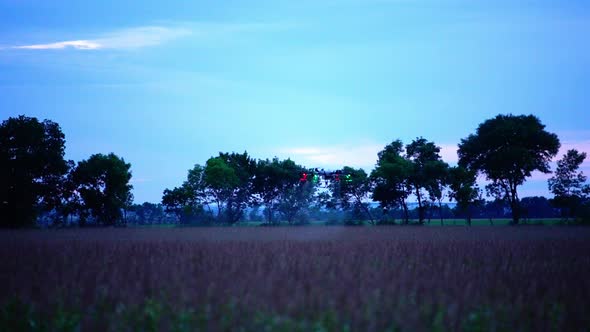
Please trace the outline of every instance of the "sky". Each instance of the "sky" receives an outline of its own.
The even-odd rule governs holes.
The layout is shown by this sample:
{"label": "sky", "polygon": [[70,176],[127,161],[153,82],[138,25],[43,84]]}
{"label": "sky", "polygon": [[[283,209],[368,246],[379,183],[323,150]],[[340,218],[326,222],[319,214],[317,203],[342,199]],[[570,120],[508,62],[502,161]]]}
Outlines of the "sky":
{"label": "sky", "polygon": [[[307,167],[338,168],[347,165],[372,170],[379,150],[397,138],[407,144],[419,135],[441,146],[444,160],[455,164],[457,144],[474,131],[480,123],[499,114],[534,114],[562,140],[561,157],[569,147],[590,153],[590,1],[509,0],[342,0],[156,1],[0,0],[0,120],[23,114],[58,122],[66,136],[66,158],[80,161],[95,153],[116,153],[132,165],[135,202],[160,202],[163,189],[178,186],[186,179],[187,170],[222,152],[247,152],[255,158],[288,157]],[[535,173],[520,190],[520,196],[547,195],[547,175]],[[590,174],[590,162],[585,162],[581,169]]]}

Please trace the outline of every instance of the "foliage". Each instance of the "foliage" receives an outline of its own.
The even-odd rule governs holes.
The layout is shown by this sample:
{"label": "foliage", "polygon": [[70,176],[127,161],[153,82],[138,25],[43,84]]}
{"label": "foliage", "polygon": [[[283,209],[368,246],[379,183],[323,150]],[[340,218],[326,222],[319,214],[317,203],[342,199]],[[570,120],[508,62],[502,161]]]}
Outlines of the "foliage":
{"label": "foliage", "polygon": [[466,168],[483,173],[496,189],[496,192],[509,201],[512,211],[513,223],[517,224],[520,219],[520,208],[517,188],[535,171],[550,173],[549,162],[557,153],[560,146],[559,140],[555,134],[547,132],[538,118],[532,115],[499,115],[494,118],[485,121],[479,125],[475,133],[462,140],[459,146],[459,165]]}
{"label": "foliage", "polygon": [[68,163],[64,160],[65,146],[65,136],[57,123],[47,120],[41,122],[36,118],[22,115],[16,118],[10,118],[2,122],[0,126],[0,207],[0,227],[17,227],[33,225],[38,211],[36,209],[39,204],[51,209],[56,203],[53,197],[59,195],[57,183],[68,173]]}
{"label": "foliage", "polygon": [[290,224],[296,223],[301,224],[308,222],[308,216],[306,213],[315,207],[316,202],[316,198],[314,195],[316,192],[316,185],[311,181],[306,181],[306,182],[285,188],[283,193],[280,198],[280,201],[277,206],[277,209],[285,220]]}
{"label": "foliage", "polygon": [[460,166],[452,167],[449,171],[449,180],[450,192],[449,197],[457,202],[457,208],[461,211],[466,213],[468,225],[471,225],[472,211],[473,206],[481,203],[481,195],[480,190],[476,183],[476,172],[472,171]]}
{"label": "foliage", "polygon": [[212,200],[216,203],[218,212],[218,220],[223,221],[229,224],[234,224],[242,218],[245,208],[253,203],[254,186],[253,182],[256,172],[256,161],[249,156],[246,152],[240,154],[235,153],[220,153],[218,157],[210,158],[207,162],[204,171],[204,181],[208,195],[212,197]]}
{"label": "foliage", "polygon": [[405,223],[409,223],[408,209],[406,199],[411,193],[412,188],[409,179],[413,171],[413,163],[402,156],[403,150],[403,144],[399,139],[386,146],[383,151],[379,151],[377,165],[371,174],[371,178],[374,183],[374,189],[372,195],[373,200],[379,202],[381,207],[387,210],[394,209],[398,207],[403,207],[405,218]]}
{"label": "foliage", "polygon": [[205,206],[209,209],[208,214],[213,215],[209,205],[210,201],[206,191],[207,186],[204,179],[205,175],[205,168],[197,163],[193,168],[188,171],[187,179],[182,185],[171,190],[166,188],[163,193],[162,202],[166,209],[166,212],[170,212],[175,214],[180,223],[185,224],[194,221],[198,221],[206,223],[209,221],[204,211]]}
{"label": "foliage", "polygon": [[146,202],[142,204],[133,204],[129,209],[132,213],[133,211],[135,215],[134,222],[141,224],[151,224],[162,223],[165,218],[165,212],[163,204],[157,204]]}
{"label": "foliage", "polygon": [[132,197],[131,191],[132,187],[129,183],[132,176],[130,170],[131,164],[127,163],[121,158],[112,153],[107,155],[99,154],[92,155],[89,159],[79,162],[73,173],[73,180],[76,185],[76,192],[78,192],[83,203],[83,211],[81,211],[81,218],[85,218],[85,214],[88,213],[94,217],[99,224],[108,225],[113,225],[122,219],[122,210],[131,205]]}
{"label": "foliage", "polygon": [[581,153],[574,149],[570,149],[557,163],[557,168],[554,176],[548,180],[548,184],[549,190],[556,196],[553,200],[554,204],[562,210],[562,216],[568,218],[577,216],[579,211],[590,192],[590,185],[586,184],[587,177],[580,171],[578,171],[580,166],[584,161],[586,157],[586,153]]}
{"label": "foliage", "polygon": [[521,199],[521,206],[522,216],[527,219],[534,218],[551,218],[558,217],[558,214],[556,214],[556,210],[551,203],[550,200],[545,197],[539,196],[534,196],[530,197],[525,197]]}
{"label": "foliage", "polygon": [[418,202],[419,222],[423,223],[425,216],[425,209],[423,188],[427,190],[432,198],[440,201],[442,198],[446,174],[447,164],[443,162],[440,156],[440,148],[435,145],[434,142],[428,142],[425,138],[419,137],[406,146],[406,158],[412,162],[412,171],[408,179],[409,184],[412,186],[414,195],[416,196]]}
{"label": "foliage", "polygon": [[[256,173],[253,181],[254,193],[258,196],[259,202],[265,205],[265,216],[268,223],[273,223],[273,213],[276,207],[280,204],[289,201],[287,198],[292,198],[296,197],[295,193],[299,186],[305,185],[299,182],[300,176],[305,170],[302,166],[295,164],[292,160],[288,159],[282,161],[275,157],[271,160],[260,160],[257,162]],[[278,209],[284,211],[285,207],[283,206]],[[297,200],[294,202],[289,202],[297,204]],[[291,215],[287,212],[286,214]]]}
{"label": "foliage", "polygon": [[368,218],[373,225],[374,221],[374,218],[371,212],[367,201],[372,191],[372,183],[365,171],[361,168],[357,169],[347,166],[345,166],[342,171],[346,176],[338,181],[333,181],[329,187],[334,206],[338,206],[343,209],[346,210],[352,209],[353,212],[358,212],[357,215],[364,215],[364,217]]}

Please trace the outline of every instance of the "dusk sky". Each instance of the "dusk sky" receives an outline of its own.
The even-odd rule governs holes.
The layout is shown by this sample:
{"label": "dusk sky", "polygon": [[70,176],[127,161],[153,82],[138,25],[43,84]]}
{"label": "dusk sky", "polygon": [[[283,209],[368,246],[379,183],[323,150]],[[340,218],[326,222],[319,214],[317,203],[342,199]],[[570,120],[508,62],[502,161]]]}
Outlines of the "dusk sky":
{"label": "dusk sky", "polygon": [[[203,164],[218,152],[247,151],[255,158],[288,157],[308,167],[338,168],[348,165],[372,170],[379,150],[398,137],[406,144],[420,135],[442,147],[444,160],[456,164],[456,145],[485,120],[500,113],[534,114],[563,141],[559,157],[570,147],[590,153],[590,1],[436,0],[158,1],[0,0],[0,121],[21,114],[59,122],[66,137],[66,158],[79,161],[93,154],[114,152],[132,164],[135,202],[160,202],[163,189],[179,186],[195,163]],[[545,175],[537,174],[522,187],[520,196],[548,195]],[[586,162],[582,169],[590,175],[590,163]]]}

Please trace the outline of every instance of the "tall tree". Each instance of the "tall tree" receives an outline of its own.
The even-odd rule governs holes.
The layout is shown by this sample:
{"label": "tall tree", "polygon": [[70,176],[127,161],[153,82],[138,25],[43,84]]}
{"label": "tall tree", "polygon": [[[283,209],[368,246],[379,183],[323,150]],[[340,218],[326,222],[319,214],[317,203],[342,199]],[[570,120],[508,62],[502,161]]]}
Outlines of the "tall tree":
{"label": "tall tree", "polygon": [[300,174],[306,170],[289,159],[281,161],[276,157],[271,160],[259,160],[257,164],[255,176],[253,182],[254,188],[254,192],[258,197],[260,201],[265,207],[265,216],[269,224],[273,222],[273,217],[275,208],[285,197],[288,190],[300,185]]}
{"label": "tall tree", "polygon": [[449,168],[449,186],[451,190],[449,194],[449,197],[457,202],[457,210],[461,212],[465,213],[468,225],[471,226],[472,212],[472,208],[476,205],[482,203],[481,192],[476,182],[476,172],[472,171],[460,166]]}
{"label": "tall tree", "polygon": [[557,168],[554,176],[548,180],[548,185],[549,189],[554,195],[554,204],[562,210],[562,214],[567,220],[576,215],[577,209],[582,203],[590,191],[590,185],[585,183],[587,178],[579,168],[586,158],[586,153],[571,149],[557,162]]}
{"label": "tall tree", "polygon": [[437,160],[427,163],[425,169],[425,173],[427,177],[426,185],[426,189],[429,194],[429,198],[434,202],[438,203],[440,221],[442,226],[444,224],[443,219],[443,206],[442,201],[445,196],[446,187],[448,186],[449,178],[449,165],[441,160]]}
{"label": "tall tree", "polygon": [[47,120],[40,122],[37,118],[21,116],[3,121],[0,127],[0,212],[1,218],[0,227],[16,227],[32,225],[36,218],[38,205],[48,204],[54,196],[59,195],[58,188],[55,184],[61,180],[68,170],[68,165],[64,159],[65,147],[65,137],[57,123]]}
{"label": "tall tree", "polygon": [[461,141],[458,152],[459,156],[459,165],[483,173],[492,184],[501,190],[503,196],[509,201],[512,212],[512,224],[518,224],[520,219],[520,209],[517,189],[535,170],[545,173],[550,173],[549,162],[557,154],[560,144],[557,135],[548,132],[538,118],[532,115],[499,115],[494,118],[487,120],[478,126],[477,131]]}
{"label": "tall tree", "polygon": [[122,219],[122,210],[127,208],[130,205],[132,197],[131,192],[132,187],[129,183],[132,176],[130,170],[131,164],[127,163],[121,158],[112,153],[108,155],[98,154],[92,155],[88,160],[84,160],[78,163],[73,175],[73,179],[76,184],[77,189],[83,202],[83,206],[92,216],[96,218],[97,222],[104,225],[113,225]]}
{"label": "tall tree", "polygon": [[343,168],[343,176],[337,181],[332,181],[330,185],[330,190],[333,198],[337,204],[343,209],[347,209],[351,208],[355,210],[360,211],[370,220],[371,224],[374,224],[374,219],[369,207],[367,200],[372,190],[372,184],[366,172],[362,168],[357,169],[347,166]]}
{"label": "tall tree", "polygon": [[194,214],[195,208],[192,203],[194,200],[191,193],[184,185],[180,187],[176,187],[172,189],[165,189],[163,193],[162,202],[166,212],[175,214],[178,221],[183,224],[188,222]]}
{"label": "tall tree", "polygon": [[287,187],[281,195],[277,207],[277,209],[288,223],[291,224],[298,218],[304,221],[304,212],[309,211],[310,207],[315,207],[316,199],[315,195],[317,187],[313,181],[307,181],[305,182],[301,182],[295,185]]}
{"label": "tall tree", "polygon": [[391,143],[378,153],[378,159],[376,167],[371,174],[371,178],[374,183],[372,196],[373,200],[378,201],[384,210],[394,209],[398,207],[402,207],[404,214],[404,222],[409,224],[409,213],[406,199],[412,193],[412,188],[409,179],[413,171],[413,163],[402,156],[403,150],[403,144],[399,139]]}
{"label": "tall tree", "polygon": [[245,208],[254,202],[253,194],[254,190],[253,182],[256,170],[256,161],[245,152],[243,154],[233,153],[220,153],[218,157],[209,159],[204,170],[204,182],[207,188],[208,194],[212,197],[218,208],[218,219],[230,224],[236,223],[243,215]]}
{"label": "tall tree", "polygon": [[76,164],[70,160],[67,163],[68,173],[63,175],[50,177],[47,182],[48,186],[48,191],[45,196],[46,197],[41,205],[43,211],[54,211],[55,213],[54,225],[63,225],[67,224],[67,218],[75,214],[79,209],[81,204],[79,195],[76,191],[76,185],[73,179],[73,174]]}
{"label": "tall tree", "polygon": [[[409,182],[413,188],[413,193],[416,197],[418,202],[418,210],[419,222],[423,224],[425,212],[424,195],[423,189],[430,189],[432,194],[439,194],[436,190],[441,188],[435,184],[442,184],[442,182],[436,183],[436,177],[444,177],[444,173],[438,174],[439,171],[443,172],[444,166],[440,156],[440,148],[436,146],[433,142],[428,142],[425,138],[419,137],[406,146],[406,158],[412,162],[413,166],[411,175],[409,177]],[[442,197],[442,189],[440,194]]]}

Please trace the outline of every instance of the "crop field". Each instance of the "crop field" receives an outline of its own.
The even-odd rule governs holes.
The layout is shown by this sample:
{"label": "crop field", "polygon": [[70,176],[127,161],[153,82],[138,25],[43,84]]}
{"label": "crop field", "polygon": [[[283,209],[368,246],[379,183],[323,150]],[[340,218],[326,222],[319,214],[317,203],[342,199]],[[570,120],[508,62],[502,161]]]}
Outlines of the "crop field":
{"label": "crop field", "polygon": [[0,231],[0,331],[357,331],[590,331],[590,228],[539,226],[505,227],[335,227],[316,227],[148,228],[8,231]]}

